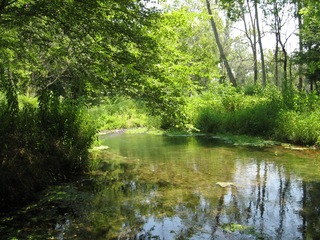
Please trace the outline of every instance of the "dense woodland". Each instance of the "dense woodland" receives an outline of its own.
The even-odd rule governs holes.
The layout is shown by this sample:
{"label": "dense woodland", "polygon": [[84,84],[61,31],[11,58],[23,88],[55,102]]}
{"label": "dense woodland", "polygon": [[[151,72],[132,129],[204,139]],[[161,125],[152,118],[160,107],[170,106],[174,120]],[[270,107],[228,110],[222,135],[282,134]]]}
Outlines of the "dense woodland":
{"label": "dense woodland", "polygon": [[[215,1],[189,0],[161,2],[153,8],[146,8],[145,1],[127,0],[36,0],[0,0],[0,7],[0,150],[0,190],[1,202],[26,199],[45,186],[69,179],[88,170],[89,149],[96,140],[96,133],[100,130],[143,126],[192,132],[244,134],[310,146],[320,145],[319,75],[320,69],[320,3],[316,0],[219,0]],[[295,39],[295,44],[290,44]]]}

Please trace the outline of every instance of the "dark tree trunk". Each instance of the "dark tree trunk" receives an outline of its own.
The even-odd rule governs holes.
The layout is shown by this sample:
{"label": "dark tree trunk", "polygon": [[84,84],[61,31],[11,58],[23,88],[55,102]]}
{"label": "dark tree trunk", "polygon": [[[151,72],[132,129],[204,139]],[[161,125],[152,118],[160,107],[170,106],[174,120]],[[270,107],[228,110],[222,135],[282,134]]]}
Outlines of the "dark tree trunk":
{"label": "dark tree trunk", "polygon": [[259,20],[259,16],[257,2],[256,0],[254,4],[255,10],[256,24],[258,37],[258,41],[260,49],[261,61],[262,80],[262,85],[265,86],[266,86],[266,72],[265,68],[264,53],[262,43],[260,27]]}
{"label": "dark tree trunk", "polygon": [[[298,10],[297,8],[298,25],[299,29],[299,52],[302,53],[303,49],[302,40],[300,34],[301,34],[302,24],[302,18],[300,13],[301,7],[302,9],[301,3],[302,2],[298,1],[297,6]],[[303,80],[302,69],[302,65],[300,62],[299,67],[299,76],[298,89],[301,90],[302,90],[303,86]]]}

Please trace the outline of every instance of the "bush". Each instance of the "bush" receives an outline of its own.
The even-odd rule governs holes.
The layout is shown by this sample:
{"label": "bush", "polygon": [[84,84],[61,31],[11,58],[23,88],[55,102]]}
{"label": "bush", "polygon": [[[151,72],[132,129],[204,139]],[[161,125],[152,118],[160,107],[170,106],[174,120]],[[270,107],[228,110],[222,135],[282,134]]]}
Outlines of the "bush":
{"label": "bush", "polygon": [[320,111],[318,109],[320,99],[318,95],[311,93],[300,92],[293,90],[282,93],[273,86],[268,86],[264,89],[254,92],[251,88],[248,95],[243,94],[227,86],[222,86],[212,88],[211,92],[206,92],[202,95],[199,95],[190,99],[189,108],[189,112],[192,120],[192,124],[201,131],[207,133],[222,133],[241,134],[266,137],[289,142],[297,144],[308,145],[320,144]]}
{"label": "bush", "polygon": [[232,133],[241,134],[245,134],[255,136],[270,136],[273,132],[275,126],[275,122],[277,118],[278,112],[280,109],[275,105],[272,102],[261,99],[255,103],[247,104],[244,108],[240,109],[229,116],[228,126],[227,131]]}
{"label": "bush", "polygon": [[[0,125],[1,137],[0,146],[2,150],[0,156],[1,161],[0,170],[0,188],[1,202],[12,201],[26,199],[33,195],[35,191],[39,190],[50,184],[65,180],[84,172],[88,166],[88,150],[93,141],[96,132],[95,128],[84,107],[80,104],[73,101],[66,101],[58,100],[50,97],[45,107],[37,107],[32,104],[26,104],[23,108],[19,110],[18,114],[13,116],[7,113],[5,109],[2,105],[0,116],[4,124]],[[12,126],[9,132],[7,126]]]}
{"label": "bush", "polygon": [[277,121],[276,136],[279,139],[290,142],[298,144],[306,145],[310,145],[319,144],[320,136],[320,121],[319,123],[320,115],[320,111],[312,112],[308,113],[304,113],[293,111],[283,111]]}
{"label": "bush", "polygon": [[148,114],[148,110],[143,101],[136,100],[126,97],[116,97],[112,99],[106,98],[99,105],[91,107],[89,110],[89,112],[93,119],[95,119],[95,123],[98,129],[101,130],[124,129],[140,127],[159,128],[161,124],[160,116],[152,116]]}
{"label": "bush", "polygon": [[[212,133],[220,132],[221,133],[244,134],[258,136],[260,135],[267,136],[271,135],[274,129],[277,116],[281,106],[281,98],[273,88],[266,89],[265,92],[260,91],[259,95],[246,95],[237,91],[234,87],[219,85],[221,86],[213,88],[210,93],[204,93],[203,96],[197,96],[197,100],[192,100],[190,104],[197,104],[197,107],[193,108],[189,107],[192,111],[192,117],[194,126],[203,132]],[[273,97],[266,98],[267,93],[268,95]],[[209,95],[212,98],[208,98]]]}
{"label": "bush", "polygon": [[225,123],[224,114],[220,111],[211,106],[206,106],[199,109],[198,115],[195,120],[194,124],[195,128],[199,129],[201,132],[208,133],[214,133],[223,132]]}

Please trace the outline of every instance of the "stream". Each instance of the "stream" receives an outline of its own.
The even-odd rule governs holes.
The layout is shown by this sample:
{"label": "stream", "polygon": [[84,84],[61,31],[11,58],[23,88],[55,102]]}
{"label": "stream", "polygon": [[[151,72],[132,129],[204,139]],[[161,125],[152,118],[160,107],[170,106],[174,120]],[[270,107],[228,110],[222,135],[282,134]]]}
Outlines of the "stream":
{"label": "stream", "polygon": [[162,136],[158,135],[117,133],[100,135],[103,147],[92,152],[92,172],[77,181],[59,186],[50,187],[39,195],[38,200],[27,205],[3,211],[0,216],[0,239],[162,239],[320,239],[320,155],[316,150],[293,150],[278,146],[267,146],[235,145],[218,138],[210,136]]}

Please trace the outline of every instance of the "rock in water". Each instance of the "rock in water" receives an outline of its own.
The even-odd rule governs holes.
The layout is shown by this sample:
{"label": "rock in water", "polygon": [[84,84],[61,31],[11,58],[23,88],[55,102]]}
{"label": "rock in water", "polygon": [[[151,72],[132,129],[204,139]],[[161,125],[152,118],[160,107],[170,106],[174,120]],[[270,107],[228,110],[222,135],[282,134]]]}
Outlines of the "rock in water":
{"label": "rock in water", "polygon": [[232,182],[218,182],[215,184],[223,188],[230,187],[235,187],[235,184]]}

